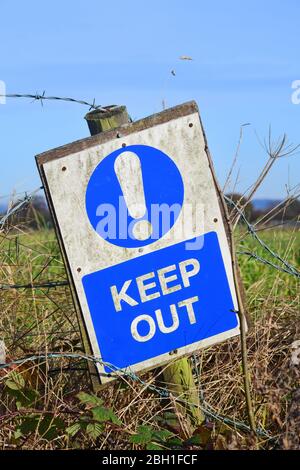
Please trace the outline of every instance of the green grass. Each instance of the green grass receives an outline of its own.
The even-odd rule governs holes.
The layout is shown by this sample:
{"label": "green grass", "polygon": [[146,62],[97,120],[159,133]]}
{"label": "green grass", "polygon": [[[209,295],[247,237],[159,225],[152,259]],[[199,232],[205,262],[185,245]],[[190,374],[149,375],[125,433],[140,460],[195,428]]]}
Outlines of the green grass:
{"label": "green grass", "polygon": [[[15,283],[24,282],[31,282],[31,279],[55,279],[65,277],[64,268],[55,234],[52,230],[41,230],[31,232],[17,233],[5,238],[0,239],[0,258],[2,266],[11,266],[15,268]],[[300,231],[273,229],[258,232],[259,236],[268,246],[289,263],[300,269]],[[268,289],[272,284],[272,279],[278,275],[278,271],[246,255],[239,255],[239,263],[246,289],[264,279],[264,288]],[[251,252],[281,267],[285,266],[273,257],[250,235],[240,229],[236,237],[236,245],[237,251],[244,251]],[[286,283],[286,287],[293,290],[297,284],[296,280],[283,273],[282,277]],[[40,273],[47,263],[49,265]]]}
{"label": "green grass", "polygon": [[[298,269],[300,268],[300,231],[285,230],[279,229],[274,229],[258,232],[259,236],[267,246],[286,261]],[[239,255],[239,261],[240,267],[246,288],[252,286],[264,278],[264,288],[269,289],[272,285],[273,278],[278,275],[278,271],[267,265],[253,258],[243,255]],[[241,233],[237,238],[237,250],[240,251],[250,252],[280,267],[284,268],[283,263],[275,258],[270,254],[250,235],[244,237]],[[282,279],[285,279],[287,289],[294,289],[297,284],[296,279],[283,273]]]}

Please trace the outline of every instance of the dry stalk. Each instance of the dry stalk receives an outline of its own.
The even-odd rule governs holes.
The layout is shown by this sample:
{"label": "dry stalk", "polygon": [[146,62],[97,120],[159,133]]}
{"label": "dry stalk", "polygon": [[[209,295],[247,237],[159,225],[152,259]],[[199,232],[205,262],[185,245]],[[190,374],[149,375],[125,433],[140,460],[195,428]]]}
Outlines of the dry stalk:
{"label": "dry stalk", "polygon": [[[295,145],[288,143],[286,134],[285,134],[275,142],[272,139],[271,127],[270,126],[269,131],[268,141],[264,140],[263,144],[260,142],[264,150],[269,157],[266,163],[256,181],[241,197],[237,204],[238,209],[242,212],[244,212],[247,206],[252,199],[254,195],[265,179],[277,159],[290,156],[295,155],[300,146],[300,145]],[[235,229],[240,219],[241,215],[234,210],[231,219],[233,229]]]}

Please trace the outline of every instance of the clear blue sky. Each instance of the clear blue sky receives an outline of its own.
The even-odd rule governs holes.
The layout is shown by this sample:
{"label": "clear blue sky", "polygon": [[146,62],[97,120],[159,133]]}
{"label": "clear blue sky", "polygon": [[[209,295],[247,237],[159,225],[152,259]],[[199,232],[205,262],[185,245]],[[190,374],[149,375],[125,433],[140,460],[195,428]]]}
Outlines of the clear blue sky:
{"label": "clear blue sky", "polygon": [[[241,123],[249,122],[241,150],[239,190],[243,190],[254,181],[266,158],[256,139],[255,131],[261,136],[266,135],[270,123],[275,135],[286,132],[293,143],[300,143],[300,106],[291,103],[291,82],[300,78],[299,58],[300,0],[255,0],[242,2],[237,0],[191,0],[187,2],[180,0],[116,0],[112,2],[97,0],[53,0],[46,2],[32,0],[13,2],[0,0],[1,25],[0,30],[0,80],[6,81],[7,93],[32,93],[45,91],[49,95],[69,96],[89,100],[95,99],[98,104],[126,104],[132,117],[137,119],[161,110],[163,98],[169,107],[194,98],[198,102],[219,179],[223,183],[233,157]],[[44,107],[36,102],[9,99],[6,105],[0,105],[0,153],[1,165],[0,194],[33,189],[40,184],[33,155],[89,135],[83,116],[88,109],[76,104],[45,102]],[[300,155],[279,162],[258,193],[259,197],[275,198],[284,196],[286,183],[293,185],[299,181]],[[194,61],[182,61],[178,59],[182,55],[190,55]],[[176,77],[170,73],[174,68]]]}

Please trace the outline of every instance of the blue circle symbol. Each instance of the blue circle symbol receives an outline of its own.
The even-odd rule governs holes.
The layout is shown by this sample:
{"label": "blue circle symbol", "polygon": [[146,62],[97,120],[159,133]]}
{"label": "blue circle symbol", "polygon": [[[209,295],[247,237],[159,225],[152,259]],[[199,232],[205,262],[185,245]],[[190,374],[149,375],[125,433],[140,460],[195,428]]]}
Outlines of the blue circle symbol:
{"label": "blue circle symbol", "polygon": [[[131,145],[117,150],[106,156],[98,165],[93,172],[88,183],[86,193],[86,206],[87,214],[91,224],[98,234],[107,241],[118,246],[128,248],[136,248],[150,244],[164,236],[174,225],[181,211],[184,195],[184,187],[181,175],[177,166],[169,156],[157,148],[144,145]],[[116,171],[116,160],[126,153],[132,153],[139,162],[139,170],[141,175],[144,206],[144,210],[138,216],[132,214],[127,205],[125,191],[136,191],[137,189],[133,176],[126,179],[126,189],[121,183]],[[144,239],[139,238],[136,230],[138,226],[143,227],[148,226],[152,228]],[[129,171],[126,175],[133,175]]]}

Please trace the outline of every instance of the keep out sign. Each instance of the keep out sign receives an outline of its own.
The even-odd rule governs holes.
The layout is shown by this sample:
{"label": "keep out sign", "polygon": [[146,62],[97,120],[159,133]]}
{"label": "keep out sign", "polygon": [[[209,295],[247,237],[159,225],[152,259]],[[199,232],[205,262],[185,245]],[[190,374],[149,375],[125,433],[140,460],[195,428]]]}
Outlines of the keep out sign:
{"label": "keep out sign", "polygon": [[125,369],[136,372],[158,366],[176,357],[180,357],[239,334],[238,305],[232,267],[232,256],[226,233],[226,220],[197,107],[193,101],[102,134],[49,151],[36,157],[66,263],[75,301],[80,312],[82,333],[88,353],[101,359],[96,365],[101,383],[108,382]]}
{"label": "keep out sign", "polygon": [[[183,242],[98,272],[85,276],[83,282],[99,344],[101,344],[102,360],[119,368],[125,368],[151,358],[195,343],[236,327],[237,321],[216,233],[205,234],[201,250],[186,250]],[[106,372],[111,370],[106,366]]]}

